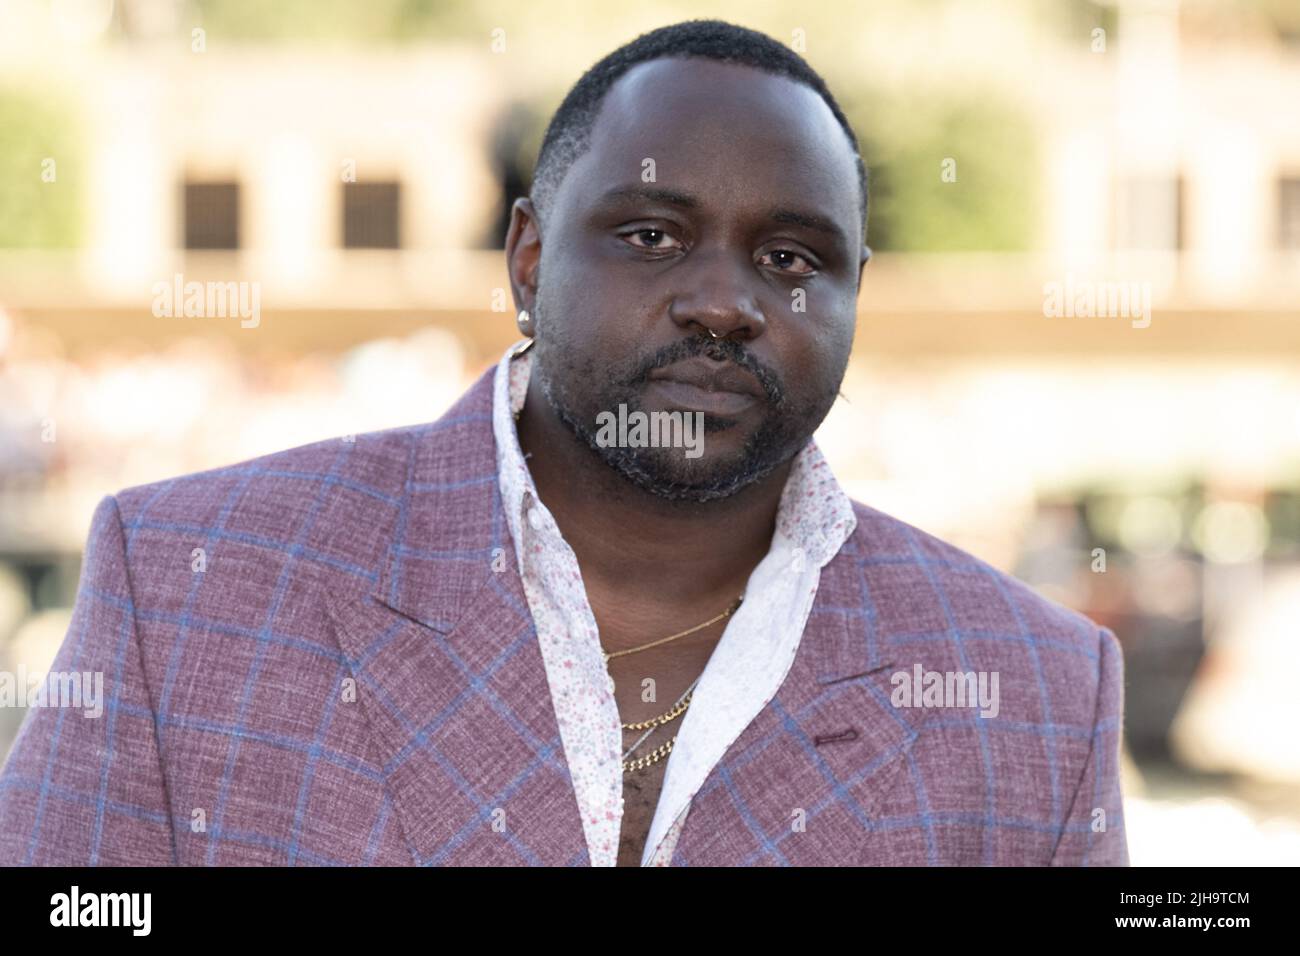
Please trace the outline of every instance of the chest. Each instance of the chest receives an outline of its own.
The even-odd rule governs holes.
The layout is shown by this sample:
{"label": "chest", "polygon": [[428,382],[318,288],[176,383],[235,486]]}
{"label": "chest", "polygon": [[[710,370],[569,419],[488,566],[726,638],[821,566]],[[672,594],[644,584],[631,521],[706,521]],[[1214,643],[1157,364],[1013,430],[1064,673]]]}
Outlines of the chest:
{"label": "chest", "polygon": [[[645,721],[672,712],[674,703],[698,675],[695,668],[702,668],[703,661],[684,669],[681,662],[655,664],[648,660],[635,663],[618,661],[619,666],[613,667],[620,718],[623,722]],[[622,774],[623,810],[619,836],[618,866],[639,866],[662,793],[671,751],[644,766]],[[683,717],[679,715],[660,726],[654,727],[628,759],[649,758],[679,732]],[[623,749],[631,748],[645,733],[645,729],[625,730],[622,735]],[[657,685],[671,690],[671,696],[666,700],[651,692]],[[653,683],[648,685],[645,678],[651,674]]]}
{"label": "chest", "polygon": [[[624,729],[621,737],[623,751],[637,745],[630,759],[648,758],[680,732],[685,711],[681,698],[701,675],[727,623],[720,620],[678,641],[611,659],[606,669],[614,684],[615,700],[621,723],[643,723],[654,720],[663,721],[652,728]],[[656,760],[622,775],[623,802],[617,862],[618,866],[639,866],[662,793],[671,751],[661,753]],[[601,621],[601,633],[614,646],[634,646],[645,641],[644,632],[625,638],[612,621]]]}
{"label": "chest", "polygon": [[667,757],[644,769],[624,774],[623,787],[624,806],[620,833],[617,866],[639,866],[661,794]]}

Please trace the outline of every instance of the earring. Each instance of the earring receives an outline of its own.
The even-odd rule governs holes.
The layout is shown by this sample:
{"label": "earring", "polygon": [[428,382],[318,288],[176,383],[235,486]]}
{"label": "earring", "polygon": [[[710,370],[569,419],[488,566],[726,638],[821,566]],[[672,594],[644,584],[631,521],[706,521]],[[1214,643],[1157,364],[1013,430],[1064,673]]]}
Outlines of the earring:
{"label": "earring", "polygon": [[516,346],[511,356],[515,357],[525,354],[535,343],[535,332],[533,319],[528,311],[521,309],[517,317],[517,326],[519,330],[526,338],[522,344]]}

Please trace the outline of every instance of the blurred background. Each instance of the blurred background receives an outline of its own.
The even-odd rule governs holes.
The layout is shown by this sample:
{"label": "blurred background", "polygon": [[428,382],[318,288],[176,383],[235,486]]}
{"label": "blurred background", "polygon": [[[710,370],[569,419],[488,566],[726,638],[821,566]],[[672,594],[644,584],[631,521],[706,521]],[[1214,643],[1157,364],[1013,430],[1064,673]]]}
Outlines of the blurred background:
{"label": "blurred background", "polygon": [[[927,0],[817,3],[515,3],[449,0],[0,0],[0,669],[46,670],[67,628],[92,509],[105,493],[325,438],[435,419],[516,337],[502,249],[510,200],[526,192],[545,123],[585,68],[638,33],[686,18],[715,16],[763,31],[801,52],[826,78],[857,131],[872,180],[869,245],[855,347],[841,400],[816,436],[850,495],[962,546],[1116,631],[1126,655],[1125,808],[1133,864],[1298,864],[1300,856],[1300,588],[1300,5],[1292,0]],[[257,283],[260,317],[159,315],[157,289],[183,281]],[[1115,309],[1115,290],[1151,295],[1149,313]],[[0,758],[24,712],[0,707]],[[1089,310],[1077,290],[1096,292],[1111,308]]]}

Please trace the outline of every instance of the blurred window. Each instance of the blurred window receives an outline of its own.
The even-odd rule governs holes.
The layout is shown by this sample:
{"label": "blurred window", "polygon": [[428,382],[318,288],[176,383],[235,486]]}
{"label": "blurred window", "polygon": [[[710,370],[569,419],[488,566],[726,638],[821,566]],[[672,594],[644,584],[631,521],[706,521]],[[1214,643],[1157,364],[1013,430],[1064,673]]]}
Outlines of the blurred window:
{"label": "blurred window", "polygon": [[184,244],[186,249],[216,249],[233,250],[239,248],[239,184],[234,182],[186,182],[184,186]]}
{"label": "blurred window", "polygon": [[400,249],[400,211],[401,189],[398,182],[343,183],[343,247],[351,249],[371,248],[388,249]]}
{"label": "blurred window", "polygon": [[1115,243],[1119,249],[1152,249],[1175,250],[1182,248],[1183,190],[1181,177],[1138,177],[1121,181],[1118,192],[1115,225]]}
{"label": "blurred window", "polygon": [[1279,181],[1279,201],[1278,214],[1279,230],[1278,241],[1281,248],[1293,250],[1300,249],[1300,176],[1284,177]]}

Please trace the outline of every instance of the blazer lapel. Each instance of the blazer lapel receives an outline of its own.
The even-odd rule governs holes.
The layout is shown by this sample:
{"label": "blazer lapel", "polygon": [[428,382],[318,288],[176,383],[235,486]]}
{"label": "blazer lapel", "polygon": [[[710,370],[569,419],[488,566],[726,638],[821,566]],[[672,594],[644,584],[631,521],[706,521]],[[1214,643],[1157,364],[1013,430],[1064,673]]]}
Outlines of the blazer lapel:
{"label": "blazer lapel", "polygon": [[879,634],[859,566],[862,556],[857,532],[821,571],[817,594],[790,671],[777,694],[732,745],[705,781],[691,807],[672,861],[692,865],[819,864],[852,861],[852,845],[838,823],[834,842],[793,840],[800,824],[810,831],[823,814],[823,821],[850,819],[869,832],[882,799],[904,779],[905,758],[918,736],[915,728],[890,704],[891,682],[899,650]]}
{"label": "blazer lapel", "polygon": [[405,490],[387,559],[376,589],[360,597],[332,597],[329,608],[340,648],[348,660],[376,750],[375,756],[414,860],[425,865],[560,865],[587,862],[585,838],[550,696],[548,680],[517,568],[514,547],[502,518],[491,419],[491,369],[452,410],[432,425],[411,431]]}

